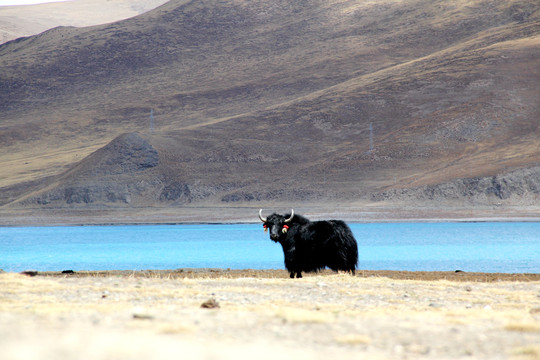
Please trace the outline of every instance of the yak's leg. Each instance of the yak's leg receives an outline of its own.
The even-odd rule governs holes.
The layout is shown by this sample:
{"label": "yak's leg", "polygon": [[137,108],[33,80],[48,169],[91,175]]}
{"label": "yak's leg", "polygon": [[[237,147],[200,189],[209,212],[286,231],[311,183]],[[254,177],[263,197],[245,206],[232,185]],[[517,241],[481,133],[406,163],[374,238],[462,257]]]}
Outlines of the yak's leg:
{"label": "yak's leg", "polygon": [[298,271],[296,275],[296,278],[302,278],[302,275],[300,271]]}
{"label": "yak's leg", "polygon": [[296,272],[292,271],[290,273],[290,278],[294,278],[295,277],[295,273]]}

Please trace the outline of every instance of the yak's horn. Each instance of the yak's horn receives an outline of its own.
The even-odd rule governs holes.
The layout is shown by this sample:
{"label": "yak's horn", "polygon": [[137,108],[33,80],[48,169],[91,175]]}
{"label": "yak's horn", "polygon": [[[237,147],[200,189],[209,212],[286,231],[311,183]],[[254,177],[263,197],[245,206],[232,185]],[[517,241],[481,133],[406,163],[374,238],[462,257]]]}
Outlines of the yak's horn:
{"label": "yak's horn", "polygon": [[262,215],[262,210],[264,209],[260,209],[259,212],[259,218],[262,222],[266,222],[267,220],[267,218],[264,218]]}
{"label": "yak's horn", "polygon": [[294,216],[294,211],[295,210],[291,209],[291,214],[289,218],[284,220],[285,223],[287,223],[291,221],[292,221],[292,220]]}

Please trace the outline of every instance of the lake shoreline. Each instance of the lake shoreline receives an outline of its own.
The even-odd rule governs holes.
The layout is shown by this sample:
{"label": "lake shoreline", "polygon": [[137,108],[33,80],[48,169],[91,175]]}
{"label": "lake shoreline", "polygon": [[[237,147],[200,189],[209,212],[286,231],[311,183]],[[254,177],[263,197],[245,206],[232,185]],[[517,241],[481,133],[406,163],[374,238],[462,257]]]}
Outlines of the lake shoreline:
{"label": "lake shoreline", "polygon": [[[162,225],[166,226],[185,225],[238,225],[257,224],[261,221],[248,221],[244,220],[234,221],[180,221],[176,222],[172,221],[156,222],[94,222],[90,221],[86,222],[55,222],[33,223],[29,224],[16,220],[9,220],[5,222],[0,220],[0,227],[65,227],[72,226],[76,227],[93,226],[158,226]],[[348,223],[353,224],[373,224],[396,223],[491,223],[531,223],[540,222],[540,218],[518,217],[476,218],[437,218],[391,218],[375,220],[344,220]]]}
{"label": "lake shoreline", "polygon": [[[47,271],[43,272],[32,270],[21,273],[30,276],[57,278],[79,278],[92,277],[96,278],[105,277],[132,278],[165,279],[208,279],[221,278],[236,279],[245,278],[268,279],[285,279],[290,277],[286,270],[274,269],[238,269],[202,268],[183,268],[171,270],[118,270],[96,271],[74,271],[70,270],[58,271]],[[484,282],[517,281],[523,282],[540,281],[540,273],[499,273],[455,271],[412,271],[390,270],[366,270],[358,269],[353,277],[358,278],[385,278],[399,280],[409,280],[436,281],[443,280],[457,282]],[[316,273],[303,273],[304,277],[324,276],[333,276],[337,274],[329,269]]]}

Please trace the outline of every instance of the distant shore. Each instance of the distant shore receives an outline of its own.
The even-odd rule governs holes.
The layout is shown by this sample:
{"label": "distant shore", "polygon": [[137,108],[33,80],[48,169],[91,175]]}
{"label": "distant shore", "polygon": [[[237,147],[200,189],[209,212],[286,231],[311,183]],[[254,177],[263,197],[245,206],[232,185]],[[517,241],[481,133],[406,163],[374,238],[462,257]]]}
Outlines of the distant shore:
{"label": "distant shore", "polygon": [[[232,224],[259,223],[257,213],[259,208],[254,206],[224,207],[211,207],[153,208],[113,209],[108,208],[100,209],[0,209],[0,226],[71,226],[100,225],[168,225],[191,224]],[[346,206],[324,207],[303,205],[294,207],[296,212],[305,216],[312,220],[329,219],[338,219],[353,223],[387,223],[410,222],[540,222],[540,208],[512,209],[503,209],[481,208],[477,209],[463,208],[362,207],[358,206]],[[288,207],[275,205],[264,210],[269,212],[280,211],[289,211]]]}

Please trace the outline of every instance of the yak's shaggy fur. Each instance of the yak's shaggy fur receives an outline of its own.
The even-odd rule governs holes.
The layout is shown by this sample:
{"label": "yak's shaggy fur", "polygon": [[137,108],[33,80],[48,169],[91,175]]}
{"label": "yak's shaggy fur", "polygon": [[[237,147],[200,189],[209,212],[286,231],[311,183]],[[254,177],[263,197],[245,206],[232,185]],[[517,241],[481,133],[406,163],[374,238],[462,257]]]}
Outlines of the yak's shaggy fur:
{"label": "yak's shaggy fur", "polygon": [[302,278],[302,272],[316,272],[327,267],[335,271],[348,271],[354,275],[358,260],[358,252],[357,243],[350,229],[345,222],[339,220],[319,221],[312,222],[300,215],[280,215],[275,213],[265,218],[260,217],[264,222],[265,229],[270,230],[270,239],[281,244],[284,252],[285,266],[289,272],[291,278]]}

